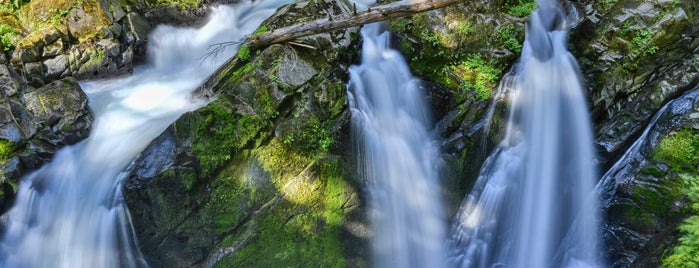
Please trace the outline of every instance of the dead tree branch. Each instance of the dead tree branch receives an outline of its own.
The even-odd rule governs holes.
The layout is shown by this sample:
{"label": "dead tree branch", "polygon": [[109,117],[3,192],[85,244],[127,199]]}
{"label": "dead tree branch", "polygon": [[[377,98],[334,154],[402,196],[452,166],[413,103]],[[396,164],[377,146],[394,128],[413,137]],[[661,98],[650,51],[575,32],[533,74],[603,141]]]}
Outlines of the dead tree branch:
{"label": "dead tree branch", "polygon": [[259,49],[277,43],[287,42],[298,38],[330,31],[347,28],[390,19],[412,15],[418,13],[446,7],[459,3],[464,0],[403,0],[400,1],[373,7],[350,13],[338,15],[331,19],[327,18],[323,18],[308,22],[294,25],[257,34],[248,35],[244,43],[251,49]]}

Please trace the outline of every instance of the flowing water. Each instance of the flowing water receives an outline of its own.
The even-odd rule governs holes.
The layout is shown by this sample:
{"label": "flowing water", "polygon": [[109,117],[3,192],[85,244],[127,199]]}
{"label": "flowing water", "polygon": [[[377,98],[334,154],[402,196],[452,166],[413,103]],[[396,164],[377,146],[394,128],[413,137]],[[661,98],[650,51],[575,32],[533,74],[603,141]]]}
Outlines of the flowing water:
{"label": "flowing water", "polygon": [[121,195],[121,181],[127,173],[123,171],[151,141],[182,114],[203,105],[206,100],[198,100],[191,92],[236,50],[231,46],[216,57],[202,58],[210,44],[239,39],[252,31],[279,6],[290,1],[264,0],[252,2],[244,2],[231,7],[223,6],[214,9],[208,23],[200,29],[185,29],[163,26],[156,29],[149,38],[150,63],[137,69],[133,76],[106,81],[81,83],[89,98],[96,118],[88,139],[58,151],[51,163],[22,179],[14,206],[9,212],[9,221],[0,246],[0,267],[101,267],[147,267],[140,253],[130,225],[129,213]]}
{"label": "flowing water", "polygon": [[567,28],[565,14],[557,4],[539,0],[537,10],[532,13],[527,24],[526,38],[518,65],[512,70],[508,85],[511,112],[505,138],[484,163],[474,188],[464,201],[455,221],[450,260],[459,267],[598,267],[604,264],[600,261],[597,198],[593,190],[597,179],[595,171],[592,134],[580,74],[575,60],[566,47]]}
{"label": "flowing water", "polygon": [[349,97],[352,116],[352,133],[355,140],[357,163],[360,168],[360,176],[368,181],[369,206],[374,235],[373,240],[374,261],[375,267],[442,267],[446,258],[445,234],[446,230],[439,191],[437,161],[438,150],[432,136],[428,133],[429,119],[425,97],[416,80],[412,77],[404,59],[397,51],[389,48],[389,33],[382,30],[382,24],[371,24],[362,28],[363,44],[361,65],[350,67]]}

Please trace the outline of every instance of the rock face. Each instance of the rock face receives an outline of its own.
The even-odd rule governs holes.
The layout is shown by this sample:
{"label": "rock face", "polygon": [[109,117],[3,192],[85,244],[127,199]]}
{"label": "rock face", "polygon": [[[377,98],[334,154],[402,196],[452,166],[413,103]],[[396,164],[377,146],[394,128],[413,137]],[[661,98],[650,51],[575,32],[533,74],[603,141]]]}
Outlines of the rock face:
{"label": "rock face", "polygon": [[[583,0],[571,2],[567,7],[569,19],[575,21],[570,38],[571,51],[580,61],[590,95],[590,108],[595,126],[602,174],[613,165],[638,137],[661,106],[692,88],[699,82],[699,21],[696,1],[643,1],[621,0],[605,1]],[[525,18],[535,4],[531,1],[472,1],[454,7],[414,16],[410,19],[392,21],[392,29],[397,32],[404,52],[410,60],[412,70],[424,79],[434,82],[457,102],[437,124],[437,129],[445,138],[443,149],[449,167],[445,182],[447,187],[462,193],[446,192],[457,203],[469,189],[491,144],[498,141],[504,110],[501,104],[495,107],[489,136],[483,137],[484,120],[489,103],[481,100],[485,96],[479,89],[479,83],[492,90],[497,80],[503,78],[503,71],[512,64],[521,47]],[[689,112],[676,117],[684,116],[687,123],[676,125],[664,123],[667,127],[656,134],[646,149],[642,167],[637,163],[628,163],[627,171],[618,183],[624,190],[604,192],[609,200],[607,211],[608,224],[606,228],[610,262],[619,267],[632,266],[657,266],[663,254],[668,254],[677,240],[676,226],[691,213],[686,201],[677,206],[675,201],[686,199],[684,192],[667,192],[678,184],[678,173],[669,172],[667,167],[653,177],[643,167],[660,163],[653,155],[659,139],[686,128],[696,120]],[[488,66],[496,70],[494,80],[488,80]],[[657,181],[671,182],[668,186]]]}
{"label": "rock face", "polygon": [[658,267],[662,256],[668,256],[679,235],[677,227],[687,217],[698,212],[688,206],[691,201],[688,197],[683,176],[693,176],[694,181],[699,173],[696,167],[697,151],[699,145],[691,140],[699,135],[699,85],[689,92],[667,104],[665,108],[655,115],[652,123],[645,132],[602,179],[605,195],[603,206],[608,220],[605,229],[605,238],[609,248],[607,256],[613,267]]}
{"label": "rock face", "polygon": [[[309,37],[299,40],[317,49],[291,45],[274,45],[245,57],[231,60],[212,76],[200,89],[200,94],[214,96],[214,100],[206,107],[183,116],[148,148],[134,166],[125,184],[125,194],[142,250],[154,267],[216,266],[221,267],[338,266],[364,266],[367,234],[358,193],[359,184],[351,174],[350,166],[343,157],[349,114],[346,97],[347,68],[354,54],[358,29],[352,28]],[[351,12],[351,6],[346,1],[315,1],[295,3],[280,10],[277,15],[265,21],[263,28],[272,29],[332,14]]]}
{"label": "rock face", "polygon": [[[120,1],[114,0],[89,0],[78,3],[67,1],[53,1],[33,0],[21,8],[19,19],[20,23],[33,29],[19,29],[23,33],[9,54],[11,65],[16,71],[26,77],[29,84],[38,87],[54,80],[70,76],[80,79],[98,78],[131,72],[134,55],[142,55],[145,51],[144,46],[147,35],[150,31],[150,26],[141,16],[129,7],[125,10]],[[9,17],[2,17],[0,23],[6,23]]]}
{"label": "rock face", "polygon": [[52,82],[39,88],[28,87],[25,81],[3,63],[0,67],[0,79],[3,83],[0,102],[0,208],[4,212],[15,194],[18,179],[27,172],[37,168],[49,160],[58,148],[75,143],[87,137],[93,119],[93,115],[88,106],[88,99],[74,78],[66,78]]}
{"label": "rock face", "polygon": [[[183,116],[153,143],[131,167],[124,191],[144,253],[154,267],[220,266],[263,267],[292,266],[366,266],[369,233],[360,190],[363,182],[358,181],[345,157],[350,150],[347,134],[348,114],[346,96],[347,69],[358,49],[356,28],[304,38],[300,41],[316,49],[290,44],[278,45],[231,60],[200,89],[201,96],[214,96],[209,106]],[[617,163],[603,180],[607,223],[605,228],[609,262],[616,267],[656,267],[677,242],[679,224],[693,213],[681,180],[689,171],[666,155],[668,142],[698,133],[697,88],[690,91],[699,81],[699,1],[577,0],[566,7],[575,23],[570,36],[571,51],[578,59],[586,79],[600,154],[601,174]],[[14,48],[0,56],[0,208],[8,205],[20,176],[48,161],[55,150],[86,137],[92,120],[85,97],[74,78],[101,77],[131,71],[133,61],[145,53],[144,45],[152,23],[192,25],[207,12],[205,7],[180,8],[170,3],[153,6],[152,0],[125,7],[117,0],[85,0],[80,7],[68,2],[33,0],[20,11],[52,25],[40,29],[2,12],[0,22],[20,29],[21,39]],[[492,145],[500,140],[505,109],[498,105],[490,122],[491,131],[485,132],[486,116],[498,83],[521,51],[526,17],[536,6],[533,0],[480,0],[389,22],[396,35],[395,44],[406,56],[414,73],[422,78],[435,115],[435,132],[443,137],[442,151],[446,166],[443,189],[452,213],[471,186]],[[347,1],[322,1],[300,2],[283,8],[259,30],[267,30],[352,10]],[[630,154],[623,156],[663,105],[676,98]]]}
{"label": "rock face", "polygon": [[659,1],[655,2],[622,0],[615,1],[581,1],[575,4],[582,19],[571,35],[573,52],[578,58],[590,88],[592,112],[598,134],[598,143],[604,158],[613,159],[623,152],[640,133],[650,118],[664,103],[688,90],[698,81],[699,71],[699,32],[698,21],[699,4],[695,1]]}

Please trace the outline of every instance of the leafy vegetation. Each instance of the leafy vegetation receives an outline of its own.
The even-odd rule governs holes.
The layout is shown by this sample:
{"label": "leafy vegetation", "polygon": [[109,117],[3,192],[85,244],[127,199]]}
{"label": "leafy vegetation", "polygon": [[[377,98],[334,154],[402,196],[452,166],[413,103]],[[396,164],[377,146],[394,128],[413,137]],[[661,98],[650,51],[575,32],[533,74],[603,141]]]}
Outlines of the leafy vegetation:
{"label": "leafy vegetation", "polygon": [[497,31],[498,35],[503,41],[504,47],[516,54],[520,53],[523,46],[522,43],[522,36],[521,38],[522,33],[517,31],[514,25],[505,25],[500,27]]}
{"label": "leafy vegetation", "polygon": [[5,24],[0,24],[0,45],[2,45],[2,50],[7,51],[13,48],[16,42],[20,36],[18,30],[9,26]]}
{"label": "leafy vegetation", "polygon": [[[666,257],[662,261],[662,267],[699,267],[699,215],[695,214],[686,219],[678,228],[682,235],[678,240],[678,244],[672,249],[672,254]],[[691,201],[690,207],[696,212],[699,211],[699,176],[693,175],[680,175],[685,183],[685,193]]]}
{"label": "leafy vegetation", "polygon": [[532,13],[537,7],[536,1],[532,0],[519,0],[516,4],[507,6],[507,13],[511,15],[521,17],[525,17]]}
{"label": "leafy vegetation", "polygon": [[[392,28],[396,31],[414,36],[421,41],[417,46],[408,38],[404,38],[401,44],[403,51],[410,60],[411,67],[416,74],[443,85],[452,90],[457,102],[463,102],[472,93],[475,98],[483,100],[490,97],[490,93],[497,85],[497,80],[504,69],[503,62],[488,58],[483,58],[480,53],[471,50],[470,42],[479,42],[484,36],[495,32],[495,28],[481,29],[477,28],[458,15],[454,15],[453,20],[457,22],[453,28],[449,28],[446,32],[422,26],[428,24],[429,17],[423,14],[413,15],[413,20],[400,19],[392,21]],[[514,32],[503,32],[503,36],[507,34],[512,34],[504,38],[510,39],[511,46],[516,47],[515,43],[519,43]]]}
{"label": "leafy vegetation", "polygon": [[[699,212],[699,131],[692,129],[684,129],[673,134],[663,139],[652,156],[654,160],[662,162],[668,165],[671,171],[679,173],[678,177],[681,182],[680,188],[680,193],[689,199],[692,216],[688,217],[678,228],[682,235],[678,240],[678,244],[673,249],[671,254],[662,259],[662,267],[695,267],[699,266],[699,215],[696,214]],[[665,209],[670,206],[665,205]]]}
{"label": "leafy vegetation", "polygon": [[247,45],[244,44],[240,46],[237,53],[237,57],[241,60],[246,61],[250,58],[252,54],[250,50]]}

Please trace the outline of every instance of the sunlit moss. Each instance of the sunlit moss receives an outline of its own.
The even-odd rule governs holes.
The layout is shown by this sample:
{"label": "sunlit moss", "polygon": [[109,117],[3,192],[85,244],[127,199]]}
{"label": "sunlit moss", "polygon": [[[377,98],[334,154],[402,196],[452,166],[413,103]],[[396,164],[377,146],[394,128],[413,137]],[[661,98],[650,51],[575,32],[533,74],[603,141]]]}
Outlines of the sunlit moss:
{"label": "sunlit moss", "polygon": [[662,140],[653,155],[655,159],[662,161],[668,164],[673,171],[678,172],[692,173],[696,174],[699,173],[699,131],[695,130],[685,129],[678,132]]}
{"label": "sunlit moss", "polygon": [[[233,255],[218,262],[217,267],[345,267],[346,262],[341,237],[342,223],[351,209],[345,207],[355,191],[345,182],[347,175],[346,169],[341,166],[341,159],[329,158],[320,160],[312,166],[317,177],[313,183],[313,192],[299,203],[288,199],[282,201],[272,212],[255,221],[257,232],[248,244]],[[227,241],[231,244],[235,241]]]}

